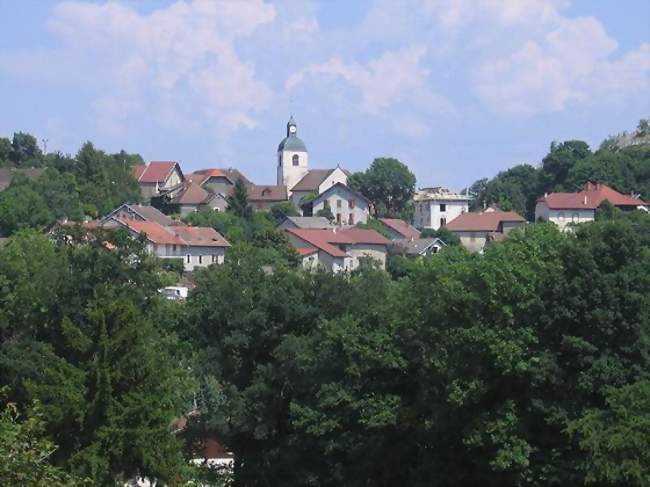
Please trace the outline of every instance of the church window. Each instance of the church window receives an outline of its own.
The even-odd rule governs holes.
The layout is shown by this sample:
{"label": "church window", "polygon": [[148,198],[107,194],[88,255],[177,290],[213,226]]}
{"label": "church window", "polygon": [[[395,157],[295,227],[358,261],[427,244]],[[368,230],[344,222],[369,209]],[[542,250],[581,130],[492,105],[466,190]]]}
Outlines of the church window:
{"label": "church window", "polygon": [[292,158],[292,162],[293,166],[298,166],[299,164],[299,156],[296,154],[294,154]]}

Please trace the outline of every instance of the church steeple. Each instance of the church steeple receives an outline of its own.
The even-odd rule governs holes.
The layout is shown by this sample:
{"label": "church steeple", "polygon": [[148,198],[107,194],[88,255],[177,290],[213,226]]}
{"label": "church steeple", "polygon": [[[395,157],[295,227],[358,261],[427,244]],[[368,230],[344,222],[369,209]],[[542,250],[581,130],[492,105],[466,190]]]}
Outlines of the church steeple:
{"label": "church steeple", "polygon": [[293,115],[292,114],[287,124],[287,137],[292,137],[290,136],[296,137],[297,131],[297,125],[293,117]]}

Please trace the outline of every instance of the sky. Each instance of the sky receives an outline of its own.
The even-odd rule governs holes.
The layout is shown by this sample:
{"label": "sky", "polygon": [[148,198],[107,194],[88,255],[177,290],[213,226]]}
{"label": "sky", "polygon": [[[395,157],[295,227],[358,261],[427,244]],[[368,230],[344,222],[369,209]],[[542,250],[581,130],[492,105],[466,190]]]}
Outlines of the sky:
{"label": "sky", "polygon": [[650,0],[304,0],[86,1],[0,0],[0,137],[24,130],[47,142],[47,150],[74,154],[87,139],[108,152],[124,150],[141,154],[145,160],[179,160],[186,173],[199,168],[236,167],[258,184],[275,183],[277,145],[285,135],[287,118],[293,113],[314,169],[341,166],[352,171],[365,170],[375,157],[395,157],[410,166],[420,186],[444,185],[456,190],[519,163],[539,164],[553,140],[583,139],[595,148],[606,136],[634,129],[639,119],[650,117]]}

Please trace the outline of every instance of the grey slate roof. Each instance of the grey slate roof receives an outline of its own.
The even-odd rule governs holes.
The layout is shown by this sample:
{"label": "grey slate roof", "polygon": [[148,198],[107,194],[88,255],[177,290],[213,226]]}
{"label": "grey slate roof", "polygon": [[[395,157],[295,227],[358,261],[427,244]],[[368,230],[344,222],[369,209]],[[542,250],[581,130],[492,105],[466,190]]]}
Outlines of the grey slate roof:
{"label": "grey slate roof", "polygon": [[323,229],[330,228],[333,226],[328,219],[324,217],[304,216],[288,216],[286,219],[293,223],[297,228],[310,229]]}

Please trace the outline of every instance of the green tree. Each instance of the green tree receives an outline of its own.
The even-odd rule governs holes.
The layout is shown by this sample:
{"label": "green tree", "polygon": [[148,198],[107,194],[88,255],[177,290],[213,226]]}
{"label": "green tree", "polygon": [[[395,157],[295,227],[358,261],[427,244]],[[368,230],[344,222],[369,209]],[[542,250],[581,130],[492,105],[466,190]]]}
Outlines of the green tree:
{"label": "green tree", "polygon": [[10,139],[4,137],[0,137],[0,167],[7,166],[9,165],[11,160],[12,146]]}
{"label": "green tree", "polygon": [[421,238],[439,238],[449,246],[456,246],[460,245],[460,238],[455,234],[449,230],[445,227],[441,227],[437,230],[429,229],[424,229],[421,233]]}
{"label": "green tree", "polygon": [[284,202],[273,205],[270,210],[270,214],[275,224],[278,225],[284,221],[288,216],[299,216],[300,214],[296,208],[292,203],[288,202]]}
{"label": "green tree", "polygon": [[331,222],[333,222],[335,217],[331,210],[332,209],[327,206],[317,211],[316,216],[325,218]]}
{"label": "green tree", "polygon": [[[57,246],[43,236],[21,231],[0,252],[0,286],[3,290],[0,300],[0,328],[3,338],[0,348],[0,382],[10,385],[10,399],[22,405],[41,402],[46,433],[60,446],[52,459],[68,470],[92,479],[94,485],[110,485],[138,474],[162,480],[172,480],[183,462],[180,446],[170,432],[171,421],[186,405],[189,380],[177,351],[179,346],[174,336],[165,332],[165,326],[155,325],[152,318],[162,316],[157,311],[163,300],[157,293],[159,270],[154,259],[146,256],[143,242],[135,241],[123,232],[99,236],[96,240],[83,237],[72,246],[69,240]],[[109,238],[115,247],[108,251],[104,244]]]}
{"label": "green tree", "polygon": [[10,156],[10,160],[15,166],[22,167],[34,167],[42,165],[42,157],[43,155],[39,147],[36,139],[33,135],[21,132],[18,132],[13,134],[12,145],[12,150]]}
{"label": "green tree", "polygon": [[650,380],[646,379],[629,385],[608,389],[605,408],[586,410],[581,417],[571,422],[567,428],[570,435],[577,437],[581,448],[587,452],[587,457],[582,466],[586,476],[586,482],[590,484],[642,486],[650,485]]}
{"label": "green tree", "polygon": [[362,194],[372,202],[378,216],[387,216],[403,218],[410,222],[413,212],[413,204],[412,200],[415,190],[416,178],[406,165],[394,158],[376,158],[365,172],[355,173],[348,180],[348,185]]}
{"label": "green tree", "polygon": [[253,214],[253,209],[248,200],[248,194],[246,185],[242,179],[238,179],[234,185],[233,192],[227,199],[228,205],[228,211],[239,217],[247,219],[251,218]]}
{"label": "green tree", "polygon": [[15,403],[8,403],[0,413],[0,454],[3,460],[0,464],[0,484],[7,486],[62,487],[72,487],[91,484],[87,482],[76,481],[64,471],[50,463],[50,458],[56,449],[55,445],[44,437],[44,422],[42,416],[37,407],[32,409],[31,413],[24,417],[20,414]]}

